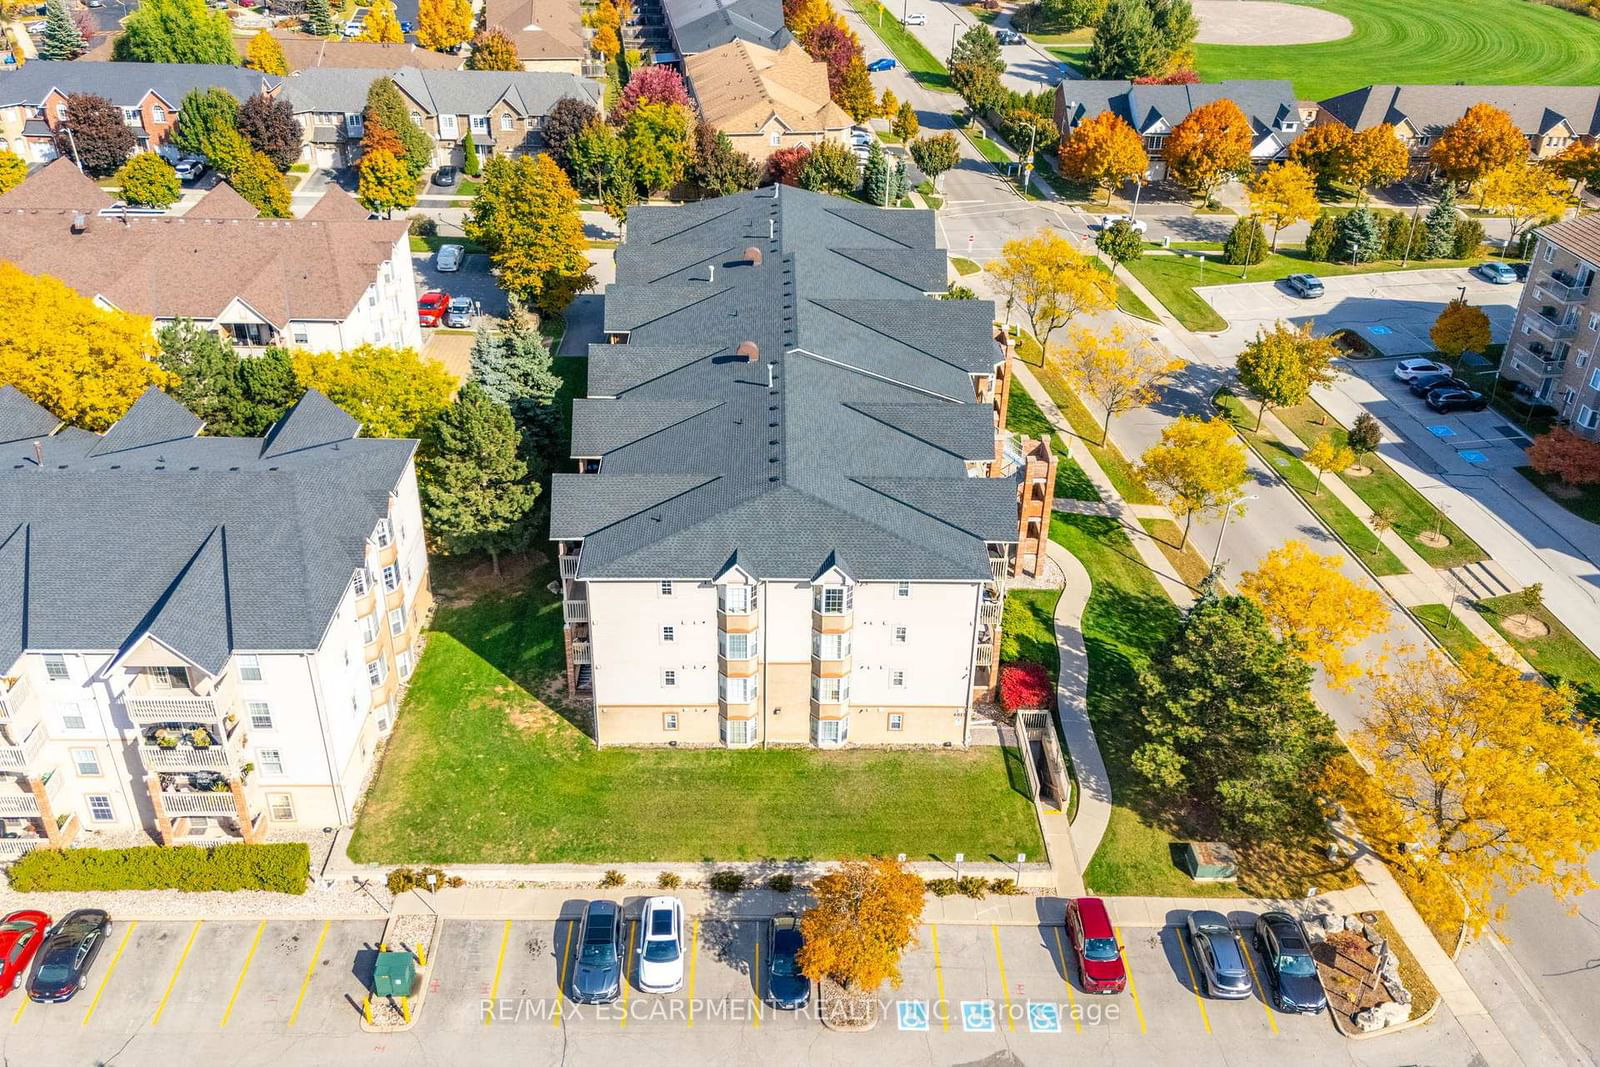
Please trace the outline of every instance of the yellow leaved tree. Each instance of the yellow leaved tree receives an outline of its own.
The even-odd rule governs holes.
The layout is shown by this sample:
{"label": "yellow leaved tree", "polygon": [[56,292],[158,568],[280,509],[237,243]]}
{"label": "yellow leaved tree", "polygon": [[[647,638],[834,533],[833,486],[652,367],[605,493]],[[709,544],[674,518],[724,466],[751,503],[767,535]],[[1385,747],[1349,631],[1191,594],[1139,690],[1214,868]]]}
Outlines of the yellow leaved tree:
{"label": "yellow leaved tree", "polygon": [[1070,387],[1095,399],[1105,411],[1100,444],[1105,443],[1110,421],[1116,415],[1149,403],[1155,399],[1157,384],[1186,367],[1184,359],[1175,357],[1154,339],[1141,335],[1130,338],[1120,325],[1114,325],[1102,335],[1086,327],[1075,328],[1065,346],[1059,346],[1050,354]]}
{"label": "yellow leaved tree", "polygon": [[365,344],[341,353],[294,351],[292,361],[296,377],[304,388],[320,390],[335,404],[361,422],[363,437],[416,438],[447,405],[459,382],[435,359],[423,357],[414,349],[383,347]]}
{"label": "yellow leaved tree", "polygon": [[357,41],[387,44],[401,44],[405,40],[397,14],[394,0],[374,0],[366,19],[364,28]]}
{"label": "yellow leaved tree", "polygon": [[1285,162],[1271,165],[1257,174],[1249,183],[1249,198],[1252,211],[1273,226],[1271,249],[1275,251],[1279,233],[1284,227],[1299,221],[1314,221],[1322,209],[1316,194],[1316,179],[1310,170],[1298,163]]}
{"label": "yellow leaved tree", "polygon": [[416,33],[418,42],[427,48],[443,51],[455,48],[472,37],[474,25],[473,11],[469,0],[420,0]]}
{"label": "yellow leaved tree", "polygon": [[1480,198],[1482,206],[1488,210],[1508,217],[1511,225],[1505,248],[1514,251],[1527,227],[1544,219],[1554,219],[1565,211],[1570,201],[1568,189],[1557,168],[1531,164],[1525,159],[1519,159],[1485,174],[1480,183]]}
{"label": "yellow leaved tree", "polygon": [[885,858],[843,862],[837,870],[816,879],[811,888],[816,903],[801,916],[801,928],[805,939],[797,960],[804,975],[814,981],[830,980],[850,991],[866,995],[887,981],[897,986],[900,980],[898,963],[901,952],[912,943],[923,908],[925,887],[921,879],[901,864]]}
{"label": "yellow leaved tree", "polygon": [[1483,352],[1491,340],[1490,322],[1484,311],[1459,297],[1447,304],[1430,329],[1430,339],[1441,353],[1453,362],[1459,359],[1466,352]]}
{"label": "yellow leaved tree", "polygon": [[1344,658],[1348,648],[1382,631],[1389,616],[1379,593],[1342,575],[1338,556],[1320,556],[1302,541],[1289,541],[1266,555],[1256,570],[1244,573],[1239,590],[1259,604],[1265,617],[1306,662],[1322,667],[1329,686],[1346,689],[1360,673],[1359,667]]}
{"label": "yellow leaved tree", "polygon": [[1301,458],[1306,464],[1314,469],[1318,474],[1316,491],[1317,496],[1321,493],[1323,475],[1329,471],[1342,471],[1352,466],[1356,458],[1353,450],[1336,439],[1331,432],[1319,438],[1309,446]]}
{"label": "yellow leaved tree", "polygon": [[1136,474],[1183,523],[1180,549],[1186,544],[1194,516],[1218,515],[1238,505],[1249,477],[1244,447],[1225,420],[1183,416],[1166,426],[1159,442],[1144,453]]}
{"label": "yellow leaved tree", "polygon": [[1081,313],[1108,310],[1116,304],[1116,286],[1111,277],[1054,230],[1041,229],[1036,235],[1008,240],[1002,247],[1002,257],[985,265],[997,294],[1004,300],[1008,317],[1013,307],[1020,307],[1027,316],[1031,331],[1043,351],[1047,351],[1051,335]]}

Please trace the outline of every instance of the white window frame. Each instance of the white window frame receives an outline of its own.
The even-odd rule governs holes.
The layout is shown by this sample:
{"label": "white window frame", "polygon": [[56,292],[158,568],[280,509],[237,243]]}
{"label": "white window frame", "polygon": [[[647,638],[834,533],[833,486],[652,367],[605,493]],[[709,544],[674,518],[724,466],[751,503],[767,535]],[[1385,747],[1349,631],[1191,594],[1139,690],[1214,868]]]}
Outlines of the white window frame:
{"label": "white window frame", "polygon": [[719,675],[719,697],[722,701],[733,704],[743,704],[753,702],[759,693],[755,677]]}
{"label": "white window frame", "polygon": [[237,657],[239,670],[239,680],[243,682],[259,682],[263,681],[260,659],[259,655],[247,654],[242,654]]}
{"label": "white window frame", "polygon": [[487,135],[490,131],[489,115],[469,115],[469,129],[475,135],[482,133]]}
{"label": "white window frame", "polygon": [[676,669],[663,669],[661,676],[661,683],[664,688],[676,688],[678,682]]}
{"label": "white window frame", "polygon": [[909,599],[911,595],[911,583],[904,581],[896,583],[895,593],[894,595],[896,599]]}
{"label": "white window frame", "polygon": [[503,112],[500,117],[500,130],[503,132],[515,131],[515,117],[509,112]]}
{"label": "white window frame", "polygon": [[719,610],[728,615],[747,615],[755,611],[755,586],[742,583],[720,586],[719,591]]}
{"label": "white window frame", "polygon": [[904,717],[903,713],[894,712],[887,715],[887,730],[890,732],[902,732],[904,724]]}
{"label": "white window frame", "polygon": [[848,676],[830,677],[814,676],[812,680],[812,696],[815,701],[822,704],[848,704],[850,688]]}
{"label": "white window frame", "polygon": [[382,579],[385,592],[393,592],[400,588],[401,576],[398,563],[390,563],[382,569]]}
{"label": "white window frame", "polygon": [[893,631],[893,642],[899,644],[906,644],[908,641],[908,627],[904,626],[896,626]]}
{"label": "white window frame", "polygon": [[675,712],[665,712],[662,716],[662,727],[665,732],[678,732],[680,723],[679,713]]}
{"label": "white window frame", "polygon": [[[295,812],[292,795],[287,793],[268,793],[266,797],[269,817],[273,822],[296,822]],[[287,814],[284,814],[280,804],[287,808]]]}
{"label": "white window frame", "polygon": [[671,624],[660,626],[659,642],[664,644],[669,643],[675,643],[676,637],[676,626]]}
{"label": "white window frame", "polygon": [[92,823],[109,823],[117,821],[113,803],[109,794],[96,793],[85,795],[85,803]]}
{"label": "white window frame", "polygon": [[1580,409],[1575,421],[1578,426],[1585,429],[1594,429],[1600,426],[1600,412],[1584,404]]}
{"label": "white window frame", "polygon": [[414,671],[413,656],[410,649],[399,652],[396,657],[397,671],[399,678],[406,682]]}
{"label": "white window frame", "polygon": [[152,105],[152,119],[154,123],[163,124],[167,121],[167,114],[166,110],[161,104]]}
{"label": "white window frame", "polygon": [[43,656],[46,678],[51,681],[70,681],[70,671],[67,665],[65,655],[57,653],[48,653]]}
{"label": "white window frame", "polygon": [[1596,369],[1591,374],[1588,385],[1589,389],[1600,391],[1600,369]]}
{"label": "white window frame", "polygon": [[782,143],[782,135],[781,131],[775,131],[770,134],[769,141],[770,146],[775,147],[780,147]]}
{"label": "white window frame", "polygon": [[374,532],[374,540],[378,548],[386,547],[393,541],[393,530],[387,517],[378,519]]}
{"label": "white window frame", "polygon": [[438,115],[441,137],[455,138],[459,136],[458,127],[458,116],[452,113]]}
{"label": "white window frame", "polygon": [[848,738],[848,719],[821,719],[814,721],[815,743],[820,747],[830,747],[844,744]]}
{"label": "white window frame", "polygon": [[375,659],[367,661],[366,668],[369,681],[369,687],[375,689],[380,687],[386,682],[388,675],[388,664],[381,655]]}
{"label": "white window frame", "polygon": [[[93,747],[71,747],[69,752],[76,774],[81,777],[101,777],[103,773],[98,755]],[[87,770],[85,761],[84,757],[87,757]]]}
{"label": "white window frame", "polygon": [[906,685],[906,673],[902,670],[892,670],[890,673],[890,688],[903,689]]}
{"label": "white window frame", "polygon": [[370,589],[370,575],[364,566],[356,569],[353,576],[353,586],[356,596],[362,596],[368,593]]}
{"label": "white window frame", "polygon": [[282,750],[278,748],[257,748],[255,752],[257,765],[263,775],[284,776],[284,766],[282,758]]}
{"label": "white window frame", "polygon": [[674,596],[674,582],[670,580],[660,580],[657,587],[658,596],[668,598]]}
{"label": "white window frame", "polygon": [[851,655],[851,636],[848,632],[827,634],[813,631],[813,656],[820,660],[832,661],[843,660]]}
{"label": "white window frame", "polygon": [[[63,731],[70,732],[81,732],[88,730],[87,721],[88,717],[83,704],[76,702],[69,702],[62,705],[58,709]],[[77,720],[75,726],[73,720]]]}
{"label": "white window frame", "polygon": [[758,642],[755,633],[725,633],[719,633],[719,652],[722,658],[732,660],[748,660],[756,657],[758,653]]}
{"label": "white window frame", "polygon": [[753,743],[754,739],[750,721],[743,719],[724,719],[721,724],[721,736],[723,743],[729,747],[746,747]]}
{"label": "white window frame", "polygon": [[388,619],[389,631],[392,636],[399,636],[403,634],[406,626],[406,622],[404,606],[400,605],[388,611]]}
{"label": "white window frame", "polygon": [[274,730],[274,725],[271,707],[269,702],[261,700],[246,700],[244,704],[253,730]]}
{"label": "white window frame", "polygon": [[360,617],[360,623],[362,631],[363,645],[368,645],[376,641],[380,632],[380,628],[376,611]]}
{"label": "white window frame", "polygon": [[853,586],[846,585],[825,585],[815,587],[813,608],[819,615],[842,615],[850,613],[853,609]]}

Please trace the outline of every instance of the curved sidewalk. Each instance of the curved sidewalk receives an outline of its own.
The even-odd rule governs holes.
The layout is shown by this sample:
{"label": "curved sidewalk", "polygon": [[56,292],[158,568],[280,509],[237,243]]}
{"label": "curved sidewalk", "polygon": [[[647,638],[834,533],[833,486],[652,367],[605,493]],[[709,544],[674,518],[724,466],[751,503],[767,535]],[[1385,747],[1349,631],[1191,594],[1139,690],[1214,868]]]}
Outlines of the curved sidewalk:
{"label": "curved sidewalk", "polygon": [[1092,590],[1089,575],[1079,560],[1059,544],[1049,542],[1048,557],[1059,566],[1066,580],[1054,616],[1054,632],[1060,660],[1056,692],[1057,715],[1079,792],[1077,813],[1070,826],[1070,839],[1078,861],[1086,867],[1096,851],[1108,825],[1111,806],[1111,791],[1108,774],[1087,711],[1088,663],[1081,625],[1082,613]]}

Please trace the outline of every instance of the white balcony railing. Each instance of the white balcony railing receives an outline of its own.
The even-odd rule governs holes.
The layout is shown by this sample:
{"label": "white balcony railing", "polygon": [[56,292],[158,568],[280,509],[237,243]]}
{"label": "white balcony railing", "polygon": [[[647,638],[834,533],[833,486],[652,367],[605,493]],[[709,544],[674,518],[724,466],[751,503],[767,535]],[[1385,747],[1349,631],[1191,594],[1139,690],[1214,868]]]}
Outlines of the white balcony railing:
{"label": "white balcony railing", "polygon": [[47,839],[42,837],[20,837],[16,838],[0,838],[0,863],[13,861],[34,850],[47,845]]}
{"label": "white balcony railing", "polygon": [[579,556],[574,553],[560,556],[560,574],[563,579],[570,579],[576,576],[579,563]]}
{"label": "white balcony railing", "polygon": [[9,722],[19,713],[29,694],[29,685],[23,677],[11,679],[0,678],[0,722]]}
{"label": "white balcony railing", "polygon": [[568,623],[585,622],[589,620],[588,603],[586,599],[569,600],[563,601],[564,621]]}
{"label": "white balcony railing", "polygon": [[592,651],[590,641],[574,641],[572,645],[572,656],[574,664],[592,664]]}
{"label": "white balcony railing", "polygon": [[161,697],[157,698],[128,696],[125,700],[125,705],[131,719],[137,723],[196,722],[213,722],[221,719],[221,707],[218,701],[212,698],[192,697]]}
{"label": "white balcony railing", "polygon": [[232,764],[226,746],[214,745],[204,748],[181,747],[167,749],[157,745],[139,745],[139,753],[146,767],[152,770],[165,771],[210,770],[231,770]]}
{"label": "white balcony railing", "polygon": [[237,816],[238,810],[231,791],[216,792],[164,792],[160,794],[162,806],[168,815]]}
{"label": "white balcony railing", "polygon": [[42,726],[35,728],[32,734],[19,746],[0,746],[0,772],[27,772],[37,761],[46,741],[46,734]]}

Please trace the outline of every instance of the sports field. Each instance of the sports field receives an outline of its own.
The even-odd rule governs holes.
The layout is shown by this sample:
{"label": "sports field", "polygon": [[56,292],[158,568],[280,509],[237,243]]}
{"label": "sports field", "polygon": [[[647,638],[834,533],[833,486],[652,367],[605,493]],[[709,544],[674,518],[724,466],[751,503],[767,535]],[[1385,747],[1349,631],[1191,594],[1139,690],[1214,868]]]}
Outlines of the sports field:
{"label": "sports field", "polygon": [[1198,45],[1197,50],[1199,76],[1207,82],[1225,79],[1291,79],[1300,99],[1321,100],[1348,90],[1375,83],[1448,84],[1594,84],[1600,81],[1600,22],[1529,0],[1327,0],[1314,6],[1346,16],[1355,27],[1353,35],[1333,42],[1288,46]]}

